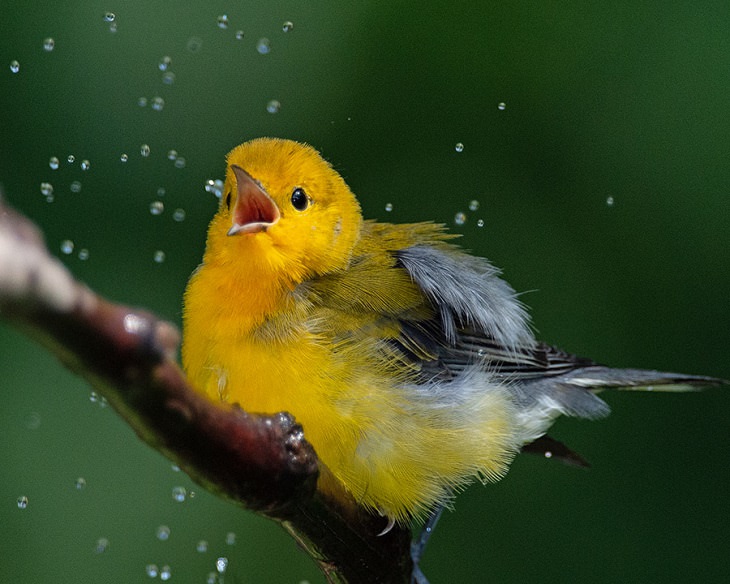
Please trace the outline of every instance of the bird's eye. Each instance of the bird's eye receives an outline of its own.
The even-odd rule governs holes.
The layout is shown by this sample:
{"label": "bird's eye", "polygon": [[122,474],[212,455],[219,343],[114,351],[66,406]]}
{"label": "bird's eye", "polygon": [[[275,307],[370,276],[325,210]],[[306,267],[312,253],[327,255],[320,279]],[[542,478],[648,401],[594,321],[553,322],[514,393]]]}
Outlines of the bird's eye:
{"label": "bird's eye", "polygon": [[303,211],[308,208],[310,202],[309,198],[305,192],[301,187],[296,187],[292,193],[291,197],[291,201],[292,205],[295,209],[299,211]]}
{"label": "bird's eye", "polygon": [[228,210],[230,210],[231,197],[231,193],[229,191],[226,196],[225,203]]}

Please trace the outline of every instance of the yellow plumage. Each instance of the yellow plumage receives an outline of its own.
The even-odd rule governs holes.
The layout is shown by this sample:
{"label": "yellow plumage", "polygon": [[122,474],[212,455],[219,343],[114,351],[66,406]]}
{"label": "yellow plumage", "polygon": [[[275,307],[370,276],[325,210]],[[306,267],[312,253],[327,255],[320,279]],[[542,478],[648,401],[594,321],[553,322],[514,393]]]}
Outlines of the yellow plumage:
{"label": "yellow plumage", "polygon": [[606,414],[609,408],[593,392],[606,387],[666,386],[674,389],[717,382],[711,379],[638,370],[613,370],[536,342],[530,331],[525,313],[512,290],[485,259],[472,257],[453,245],[441,226],[428,223],[397,225],[363,221],[357,200],[338,173],[311,147],[287,140],[260,139],[242,144],[229,153],[225,185],[220,206],[209,227],[206,252],[185,293],[182,362],[193,385],[212,399],[238,404],[247,411],[260,413],[291,412],[301,424],[323,463],[361,504],[400,522],[422,517],[474,478],[498,479],[522,446],[540,437],[559,414],[595,418]]}
{"label": "yellow plumage", "polygon": [[[183,364],[192,383],[212,399],[240,404],[246,411],[266,413],[290,411],[303,426],[306,436],[335,477],[363,504],[400,521],[422,513],[448,496],[444,488],[459,486],[477,474],[500,476],[518,446],[510,430],[512,406],[499,391],[484,393],[475,412],[447,411],[431,396],[413,397],[416,369],[388,348],[387,341],[401,334],[397,316],[402,313],[432,315],[432,308],[404,270],[395,268],[390,251],[429,241],[442,245],[447,236],[433,224],[387,225],[362,221],[358,203],[340,176],[311,148],[288,141],[263,139],[243,144],[229,154],[227,176],[220,209],[210,224],[204,262],[193,275],[185,293]],[[282,213],[276,224],[256,233],[227,236],[233,220],[225,199],[238,197],[233,165],[239,166],[260,183]],[[301,187],[313,200],[304,212],[292,208],[290,197],[295,187]],[[352,257],[366,257],[368,262],[351,267]]]}

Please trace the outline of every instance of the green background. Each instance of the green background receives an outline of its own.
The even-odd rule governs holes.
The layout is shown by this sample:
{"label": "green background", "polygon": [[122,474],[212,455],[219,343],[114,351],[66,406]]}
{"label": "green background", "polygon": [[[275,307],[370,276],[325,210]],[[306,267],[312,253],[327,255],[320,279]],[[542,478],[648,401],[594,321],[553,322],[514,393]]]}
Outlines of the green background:
{"label": "green background", "polygon": [[[202,255],[205,229],[217,202],[203,187],[207,179],[223,177],[225,152],[248,138],[273,135],[309,141],[334,163],[359,197],[366,217],[397,221],[434,220],[451,224],[465,246],[495,262],[529,305],[541,338],[605,363],[728,377],[730,253],[730,12],[726,3],[618,2],[140,2],[5,2],[0,24],[0,178],[8,200],[42,226],[49,246],[83,282],[116,301],[147,307],[179,324],[183,286]],[[495,486],[468,488],[436,532],[423,565],[432,582],[718,582],[730,579],[728,390],[679,395],[611,394],[612,417],[598,423],[560,420],[553,433],[592,461],[586,472],[534,457],[520,456],[507,477]],[[146,564],[170,565],[173,583],[203,583],[218,557],[229,558],[226,582],[322,583],[318,570],[275,524],[207,495],[136,438],[111,410],[89,400],[89,387],[4,323],[0,328],[0,582],[147,582]],[[157,62],[169,55],[175,83],[165,85]],[[171,495],[176,485],[195,493],[180,504]],[[53,203],[40,194],[41,181],[54,184]],[[166,158],[172,148],[187,160],[183,169]],[[262,37],[270,39],[270,54],[260,55],[255,47]],[[109,10],[116,12],[117,33],[102,18]],[[167,542],[155,537],[161,524],[171,529]],[[278,114],[265,111],[270,99],[282,103]],[[163,201],[164,213],[151,215],[151,202]],[[156,95],[166,100],[161,112],[150,107]],[[468,213],[465,225],[453,226],[458,211]],[[71,255],[61,254],[61,241],[76,245]],[[53,52],[42,49],[45,36],[56,40]],[[219,29],[216,17],[226,13],[230,26]],[[94,551],[101,537],[110,543],[102,554]],[[62,160],[58,171],[48,168],[52,155]],[[22,494],[30,501],[23,511],[15,503]],[[177,208],[187,212],[183,222],[172,219]],[[208,541],[208,551],[196,552],[198,540]],[[13,58],[21,63],[17,75],[8,68]],[[157,250],[165,251],[164,263],[152,260]],[[150,145],[150,157],[140,156],[140,145]]]}

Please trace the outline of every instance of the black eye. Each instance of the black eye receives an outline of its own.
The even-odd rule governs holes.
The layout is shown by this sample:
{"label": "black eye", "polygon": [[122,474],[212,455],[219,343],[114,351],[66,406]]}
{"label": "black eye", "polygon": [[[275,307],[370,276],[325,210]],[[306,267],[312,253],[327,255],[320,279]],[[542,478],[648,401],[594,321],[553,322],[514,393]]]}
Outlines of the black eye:
{"label": "black eye", "polygon": [[229,191],[226,196],[225,203],[228,209],[230,210],[231,194]]}
{"label": "black eye", "polygon": [[301,187],[296,187],[292,193],[291,198],[291,202],[294,208],[299,211],[303,211],[309,206],[310,202],[309,198],[305,192]]}

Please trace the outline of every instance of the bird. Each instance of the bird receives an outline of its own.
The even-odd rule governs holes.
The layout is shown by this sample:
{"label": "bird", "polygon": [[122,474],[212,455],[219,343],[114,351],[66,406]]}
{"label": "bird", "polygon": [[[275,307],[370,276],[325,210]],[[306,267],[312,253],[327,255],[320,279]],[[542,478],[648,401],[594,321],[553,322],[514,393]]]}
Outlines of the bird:
{"label": "bird", "polygon": [[298,420],[322,463],[361,506],[388,519],[389,524],[411,525],[452,504],[455,494],[474,481],[489,482],[503,478],[515,456],[524,449],[550,454],[553,448],[576,461],[582,460],[546,434],[559,415],[598,420],[609,413],[609,406],[597,394],[606,389],[685,391],[724,383],[716,378],[639,369],[614,369],[537,341],[525,305],[493,264],[460,248],[443,225],[430,222],[395,224],[364,219],[357,199],[340,174],[312,146],[287,139],[257,138],[237,146],[227,155],[226,176],[217,211],[210,223],[202,262],[192,275],[184,293],[182,363],[191,384],[213,401],[238,405],[249,413],[289,412]]}

